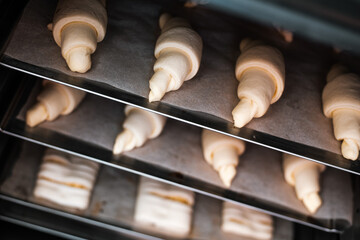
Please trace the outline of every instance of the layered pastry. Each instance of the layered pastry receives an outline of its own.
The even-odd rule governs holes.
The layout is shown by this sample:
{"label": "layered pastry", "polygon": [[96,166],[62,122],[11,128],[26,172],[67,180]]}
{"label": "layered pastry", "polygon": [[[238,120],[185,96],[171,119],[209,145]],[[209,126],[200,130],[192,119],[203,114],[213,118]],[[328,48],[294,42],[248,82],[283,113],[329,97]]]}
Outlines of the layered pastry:
{"label": "layered pastry", "polygon": [[240,45],[241,55],[237,58],[235,73],[236,77],[239,82],[237,94],[240,101],[232,112],[235,127],[241,128],[254,118],[262,117],[267,111],[270,105],[279,100],[283,92],[285,83],[285,68],[283,56],[279,50],[273,47],[265,45],[262,42],[248,39],[243,39]]}
{"label": "layered pastry", "polygon": [[84,159],[75,156],[71,156],[56,150],[48,149],[45,152],[42,163],[39,170],[34,191],[34,195],[37,200],[51,203],[64,208],[83,211],[88,207],[92,191],[97,175],[99,167],[97,163]]}
{"label": "layered pastry", "polygon": [[61,115],[67,115],[72,113],[85,97],[86,93],[83,91],[47,80],[43,80],[43,87],[37,97],[37,102],[27,111],[26,116],[26,122],[28,126],[33,127],[39,124],[44,121],[53,121]]}
{"label": "layered pastry", "polygon": [[125,108],[125,113],[126,117],[123,123],[123,130],[117,136],[113,148],[113,153],[117,154],[134,149],[134,148],[142,146],[148,139],[152,139],[158,137],[161,133],[163,129],[166,122],[166,117],[135,107],[128,105]]}
{"label": "layered pastry", "polygon": [[221,228],[223,232],[234,234],[244,237],[248,237],[253,239],[266,240],[272,239],[273,233],[273,221],[271,216],[267,214],[263,213],[241,206],[233,204],[229,202],[223,202],[222,219],[222,224]]}
{"label": "layered pastry", "polygon": [[322,201],[319,193],[321,189],[320,184],[320,173],[325,170],[326,166],[299,157],[287,154],[283,154],[283,169],[286,182],[292,186],[294,186],[297,198],[302,201],[305,206],[312,214],[316,212],[322,204]]}
{"label": "layered pastry", "polygon": [[157,40],[154,54],[157,60],[154,65],[154,74],[149,82],[150,89],[149,98],[150,102],[161,100],[165,93],[179,89],[185,81],[192,79],[198,71],[200,65],[203,45],[201,37],[194,31],[186,20],[182,18],[172,17],[168,14],[165,13],[160,16],[159,23],[161,30],[161,34]]}
{"label": "layered pastry", "polygon": [[232,181],[236,175],[236,168],[238,164],[239,160],[239,156],[242,155],[245,150],[245,145],[244,141],[218,133],[209,130],[203,129],[202,134],[202,146],[203,154],[205,159],[219,174],[222,181],[226,187],[230,187]]}
{"label": "layered pastry", "polygon": [[91,67],[91,56],[95,51],[97,47],[97,43],[102,41],[105,37],[107,24],[107,13],[105,7],[105,0],[59,0],[53,19],[53,23],[48,26],[53,31],[53,37],[56,43],[61,49],[61,53],[71,71],[75,72],[84,73],[88,71]]}
{"label": "layered pastry", "polygon": [[359,155],[360,143],[360,76],[353,73],[348,73],[344,67],[340,65],[334,65],[331,69],[327,76],[327,83],[323,91],[322,97],[323,105],[323,111],[325,116],[333,119],[333,125],[335,138],[339,141],[342,141],[341,150],[343,156],[348,159],[353,160],[357,160]]}
{"label": "layered pastry", "polygon": [[141,177],[139,186],[134,218],[137,226],[144,229],[175,237],[185,237],[190,233],[194,200],[194,193],[190,191],[186,190],[147,178]]}

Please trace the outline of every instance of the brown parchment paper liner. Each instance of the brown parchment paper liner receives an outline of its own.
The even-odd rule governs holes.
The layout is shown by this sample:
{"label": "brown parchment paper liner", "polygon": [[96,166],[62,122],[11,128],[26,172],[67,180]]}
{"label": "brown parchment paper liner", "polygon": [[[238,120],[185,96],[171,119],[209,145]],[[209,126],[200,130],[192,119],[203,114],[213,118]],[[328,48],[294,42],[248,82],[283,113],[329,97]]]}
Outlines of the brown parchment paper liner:
{"label": "brown parchment paper liner", "polygon": [[[135,200],[137,192],[138,176],[128,173],[103,165],[99,172],[98,178],[93,191],[91,202],[87,210],[79,215],[96,219],[102,221],[110,222],[114,223],[119,222],[128,226],[133,226],[133,215],[135,207]],[[3,183],[0,188],[1,192],[23,200],[27,200],[32,199],[32,193],[38,170],[44,150],[44,148],[35,144],[24,142],[19,156],[9,176]],[[232,235],[222,233],[220,229],[221,219],[221,201],[197,194],[194,209],[192,229],[189,239],[223,239],[234,240],[239,238]],[[293,231],[292,224],[287,221],[275,218],[275,225],[274,240],[285,240],[292,239]],[[46,205],[63,211],[65,210],[51,205]]]}
{"label": "brown parchment paper liner", "polygon": [[243,37],[252,36],[258,36],[281,47],[285,58],[286,74],[285,90],[281,99],[276,103],[272,105],[266,115],[259,119],[253,119],[246,127],[288,140],[340,154],[340,144],[333,136],[331,121],[323,116],[321,106],[321,92],[325,82],[325,77],[328,70],[330,58],[327,50],[315,44],[310,44],[297,39],[287,47],[283,47],[277,33],[272,30],[242,21],[223,14],[219,14],[202,7],[198,7],[185,10],[172,8],[165,5],[170,1],[125,0],[121,1],[111,0],[107,1],[107,7],[109,19],[107,34],[103,42],[99,43],[96,52],[92,56],[92,68],[87,74],[77,74],[70,71],[60,53],[60,49],[55,43],[46,25],[51,21],[57,1],[31,0],[27,6],[22,17],[6,50],[5,55],[24,62],[73,76],[79,77],[109,85],[146,98],[149,92],[149,80],[153,73],[152,67],[155,60],[153,53],[156,40],[159,35],[158,18],[161,12],[165,10],[176,10],[175,14],[188,18],[195,29],[202,36],[204,44],[203,55],[199,72],[192,80],[185,82],[179,90],[166,94],[162,101],[180,108],[210,114],[232,122],[231,112],[238,102],[236,90],[238,85],[234,72],[236,60],[239,54],[239,42]]}
{"label": "brown parchment paper liner", "polygon": [[[217,173],[204,160],[201,149],[201,129],[178,121],[168,119],[162,134],[157,138],[149,141],[142,147],[125,153],[125,155],[145,162],[187,175],[220,187],[224,187]],[[294,189],[286,183],[283,175],[281,161],[281,153],[266,148],[251,144],[247,144],[245,154],[240,157],[240,163],[238,167],[238,173],[234,180],[230,189],[236,192],[267,201],[306,215],[310,214],[303,205],[296,197]],[[121,128],[124,116],[123,111],[124,105],[89,93],[79,107],[70,115],[61,117],[54,121],[42,123],[37,127],[48,129],[85,142],[105,148],[111,151],[116,137]],[[323,205],[313,217],[321,219],[344,219],[352,223],[353,204],[352,206],[353,196],[349,174],[332,168],[328,168],[321,176],[321,180]],[[27,108],[34,102],[35,93],[39,90],[35,88],[25,105],[18,115],[18,119],[23,119]]]}

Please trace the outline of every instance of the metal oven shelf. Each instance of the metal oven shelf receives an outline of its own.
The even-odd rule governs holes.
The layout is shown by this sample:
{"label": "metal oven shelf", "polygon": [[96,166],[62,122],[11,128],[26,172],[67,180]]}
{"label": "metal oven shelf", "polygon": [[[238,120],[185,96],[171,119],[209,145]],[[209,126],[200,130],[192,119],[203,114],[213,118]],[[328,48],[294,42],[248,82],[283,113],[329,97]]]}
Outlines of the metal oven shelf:
{"label": "metal oven shelf", "polygon": [[[231,201],[253,207],[279,217],[327,231],[336,232],[346,230],[352,218],[352,207],[348,204],[342,204],[348,214],[341,213],[339,219],[327,218],[331,200],[323,212],[311,217],[296,198],[292,188],[286,184],[282,177],[281,166],[281,153],[252,144],[247,145],[247,152],[241,159],[238,175],[230,189],[224,188],[215,172],[203,160],[200,143],[200,129],[177,121],[169,120],[162,135],[137,150],[131,151],[119,157],[112,154],[112,145],[116,135],[120,130],[120,124],[123,118],[123,105],[116,102],[92,95],[88,95],[84,101],[75,112],[68,116],[60,118],[56,121],[42,124],[34,128],[27,127],[23,119],[23,115],[35,95],[37,82],[28,77],[21,85],[13,103],[13,107],[3,122],[2,127],[3,132],[26,140],[81,156],[109,166],[149,177],[185,188],[217,199]],[[344,196],[351,192],[350,175],[338,170],[329,168],[324,175],[324,184],[327,186],[324,191],[324,198],[340,195]],[[251,189],[245,186],[248,182],[258,187]],[[176,147],[172,146],[174,137],[178,142]],[[265,187],[269,184],[278,188]],[[153,151],[153,149],[161,149],[161,151]],[[332,217],[334,212],[330,210]]]}
{"label": "metal oven shelf", "polygon": [[[193,125],[206,128],[276,150],[296,155],[356,174],[360,175],[360,161],[351,161],[343,158],[340,153],[340,143],[334,138],[331,121],[322,114],[321,103],[321,92],[325,82],[325,76],[333,59],[332,49],[297,38],[291,45],[285,45],[273,29],[234,19],[203,7],[185,10],[180,8],[173,13],[187,16],[204,39],[204,54],[200,71],[194,79],[185,83],[181,89],[167,94],[161,102],[149,103],[147,99],[148,89],[148,81],[152,74],[153,50],[158,32],[157,19],[158,15],[163,8],[173,9],[168,1],[155,1],[146,5],[142,0],[137,0],[136,4],[144,3],[144,10],[152,13],[144,16],[141,22],[137,21],[139,12],[127,12],[127,21],[111,18],[111,16],[122,15],[126,8],[127,1],[117,2],[109,1],[109,14],[110,18],[107,35],[93,56],[93,67],[87,74],[78,74],[70,72],[60,54],[60,50],[53,41],[51,34],[45,27],[46,22],[50,21],[55,2],[35,0],[29,3],[1,59],[1,65],[78,88],[115,101],[138,106]],[[279,47],[284,52],[286,63],[286,83],[285,91],[281,99],[271,106],[267,114],[259,119],[255,119],[242,129],[234,128],[231,119],[231,111],[238,101],[235,90],[238,84],[233,74],[235,61],[239,52],[238,47],[239,40],[245,36],[261,38]],[[141,31],[141,37],[133,38],[137,33]],[[211,26],[206,23],[217,22]],[[136,24],[136,28],[128,27]]]}

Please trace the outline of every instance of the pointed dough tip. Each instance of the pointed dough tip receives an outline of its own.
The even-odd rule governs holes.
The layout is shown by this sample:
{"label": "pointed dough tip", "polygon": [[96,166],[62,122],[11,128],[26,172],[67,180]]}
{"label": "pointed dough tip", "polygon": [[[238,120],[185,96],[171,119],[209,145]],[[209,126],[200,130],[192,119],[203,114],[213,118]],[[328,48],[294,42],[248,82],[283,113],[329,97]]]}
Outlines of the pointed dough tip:
{"label": "pointed dough tip", "polygon": [[234,178],[236,174],[236,170],[235,166],[231,165],[227,166],[226,166],[220,169],[219,174],[222,181],[227,188],[229,188],[231,185],[232,181]]}
{"label": "pointed dough tip", "polygon": [[245,99],[241,99],[238,105],[233,109],[232,113],[235,127],[236,127],[240,128],[244,126],[248,123],[253,119],[256,112],[256,106],[250,101],[252,100]]}
{"label": "pointed dough tip", "polygon": [[47,23],[47,27],[49,31],[52,31],[53,29],[53,23],[49,23],[48,25]]}
{"label": "pointed dough tip", "polygon": [[314,192],[306,196],[303,200],[304,204],[306,207],[312,214],[316,212],[321,205],[321,199],[318,193]]}
{"label": "pointed dough tip", "polygon": [[158,97],[151,91],[150,90],[149,97],[149,102],[151,103],[152,102],[159,101],[162,99]]}
{"label": "pointed dough tip", "polygon": [[131,150],[136,146],[134,144],[132,147],[131,141],[133,136],[131,132],[127,130],[125,130],[119,134],[116,139],[115,142],[113,149],[113,154],[118,155],[116,154],[120,154],[123,152]]}
{"label": "pointed dough tip", "polygon": [[163,29],[166,23],[171,19],[171,15],[167,13],[163,13],[163,15],[162,13],[159,19],[159,25],[160,29]]}
{"label": "pointed dough tip", "polygon": [[47,119],[47,112],[45,107],[39,102],[37,103],[27,111],[26,116],[26,122],[28,126],[33,127],[39,124]]}
{"label": "pointed dough tip", "polygon": [[344,140],[341,146],[341,150],[344,157],[344,158],[352,160],[357,160],[357,159],[359,155],[359,148],[357,144],[354,140],[350,139],[344,139]]}
{"label": "pointed dough tip", "polygon": [[71,71],[75,72],[84,73],[88,71],[91,67],[91,60],[90,53],[88,49],[84,47],[79,47],[72,50],[71,50],[66,59],[68,65]]}

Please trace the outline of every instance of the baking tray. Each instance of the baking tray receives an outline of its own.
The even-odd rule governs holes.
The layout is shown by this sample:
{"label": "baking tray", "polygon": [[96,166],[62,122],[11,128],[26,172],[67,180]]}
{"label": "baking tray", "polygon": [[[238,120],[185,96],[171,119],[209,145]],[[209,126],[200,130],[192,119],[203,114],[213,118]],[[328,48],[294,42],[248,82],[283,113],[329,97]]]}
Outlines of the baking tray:
{"label": "baking tray", "polygon": [[[200,129],[174,120],[169,120],[162,135],[158,138],[149,142],[143,147],[129,152],[120,157],[113,156],[111,151],[114,140],[121,127],[123,116],[123,105],[116,102],[89,94],[76,111],[66,117],[62,117],[53,122],[42,123],[38,127],[30,128],[25,125],[23,118],[26,110],[33,102],[39,88],[40,80],[36,83],[27,78],[24,84],[18,100],[4,125],[4,132],[28,140],[47,146],[79,155],[104,164],[138,174],[147,176],[189,189],[218,199],[231,201],[253,207],[276,216],[324,230],[338,232],[348,227],[352,221],[352,192],[350,174],[329,167],[323,176],[324,194],[325,199],[323,208],[314,216],[310,216],[302,204],[297,200],[293,189],[285,183],[281,169],[281,153],[255,145],[248,144],[246,154],[241,157],[239,172],[230,189],[224,188],[216,173],[203,159],[200,144]],[[347,201],[339,206],[338,199]],[[161,151],[154,151],[154,149],[164,149]]]}
{"label": "baking tray", "polygon": [[[95,184],[89,207],[85,212],[76,214],[70,212],[69,216],[74,215],[87,219],[113,225],[123,229],[133,230],[134,223],[133,218],[138,181],[139,176],[106,166],[102,166]],[[15,161],[13,169],[8,175],[7,179],[3,182],[0,188],[2,194],[27,202],[31,204],[33,197],[32,195],[33,189],[44,148],[38,145],[26,142],[23,142],[20,153]],[[224,239],[233,240],[238,238],[232,235],[222,233],[220,229],[221,219],[221,209],[222,205],[221,201],[204,196],[196,195],[195,200],[192,229],[188,239]],[[274,240],[283,240],[292,239],[292,224],[287,221],[275,218],[275,225]],[[65,211],[50,205],[45,206],[48,212]],[[146,237],[147,234],[154,235],[155,238],[161,238],[166,237],[147,232],[139,232],[139,236]]]}
{"label": "baking tray", "polygon": [[[296,38],[292,44],[286,45],[274,30],[215,12],[201,6],[190,9],[183,9],[171,1],[148,1],[142,0],[108,1],[109,24],[106,37],[92,57],[93,65],[92,70],[85,74],[77,74],[69,71],[60,54],[60,49],[54,42],[51,34],[45,26],[51,21],[56,2],[43,0],[31,0],[28,5],[1,59],[1,64],[24,72],[75,87],[120,102],[139,106],[187,123],[206,128],[277,150],[296,155],[360,175],[360,161],[351,161],[343,158],[340,152],[340,142],[334,138],[331,121],[322,114],[321,101],[321,92],[325,82],[325,77],[332,60],[332,50],[323,46]],[[234,67],[236,59],[239,54],[238,43],[243,36],[248,36],[262,39],[280,48],[284,54],[286,62],[286,83],[284,94],[278,102],[272,105],[264,117],[254,120],[242,129],[233,128],[231,112],[238,102],[236,94],[237,82],[234,75]],[[187,82],[177,91],[166,94],[161,102],[148,103],[148,81],[152,74],[152,67],[154,62],[153,49],[159,30],[157,24],[159,14],[165,10],[189,19],[204,41],[203,59],[199,72],[193,80]]]}

